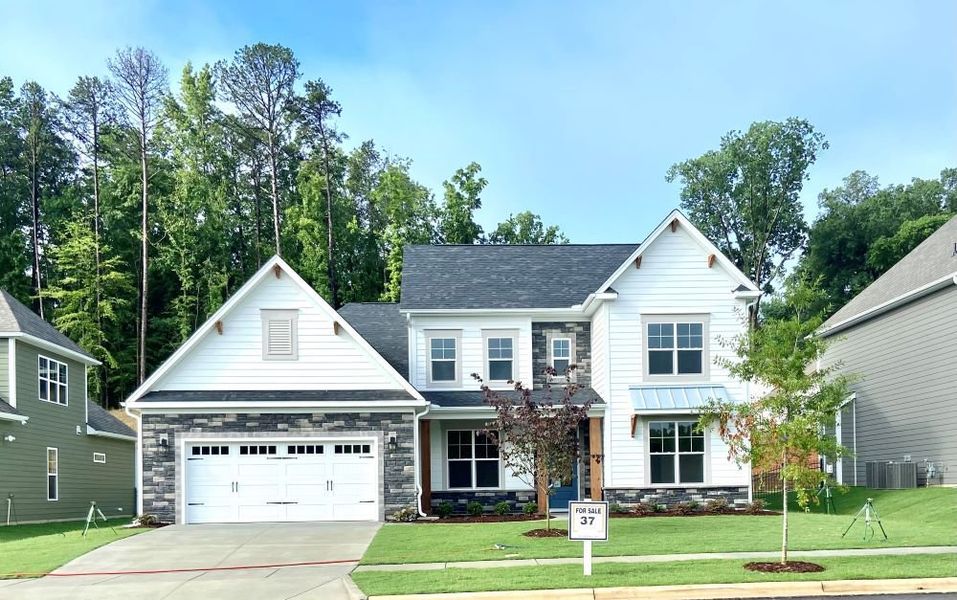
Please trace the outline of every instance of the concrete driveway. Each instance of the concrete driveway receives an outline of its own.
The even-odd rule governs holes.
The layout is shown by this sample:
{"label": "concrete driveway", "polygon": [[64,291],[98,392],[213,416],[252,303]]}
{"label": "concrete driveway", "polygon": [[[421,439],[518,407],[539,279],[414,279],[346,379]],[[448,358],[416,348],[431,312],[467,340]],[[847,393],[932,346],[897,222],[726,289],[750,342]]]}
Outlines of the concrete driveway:
{"label": "concrete driveway", "polygon": [[353,600],[358,597],[348,576],[378,530],[379,523],[270,523],[256,524],[174,525],[130,537],[97,549],[63,566],[53,573],[74,573],[189,569],[334,561],[354,561],[326,565],[225,570],[206,570],[150,574],[94,575],[51,577],[29,580],[0,581],[0,599],[41,598],[45,600],[126,599],[242,599]]}

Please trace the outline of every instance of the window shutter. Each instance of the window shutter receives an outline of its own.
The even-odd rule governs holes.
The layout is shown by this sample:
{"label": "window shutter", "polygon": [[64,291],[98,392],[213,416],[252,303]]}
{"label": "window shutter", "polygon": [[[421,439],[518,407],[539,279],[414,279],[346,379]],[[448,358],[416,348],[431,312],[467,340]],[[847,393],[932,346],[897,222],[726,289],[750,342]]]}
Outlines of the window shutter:
{"label": "window shutter", "polygon": [[270,319],[268,322],[268,354],[273,355],[293,355],[293,322],[289,319]]}

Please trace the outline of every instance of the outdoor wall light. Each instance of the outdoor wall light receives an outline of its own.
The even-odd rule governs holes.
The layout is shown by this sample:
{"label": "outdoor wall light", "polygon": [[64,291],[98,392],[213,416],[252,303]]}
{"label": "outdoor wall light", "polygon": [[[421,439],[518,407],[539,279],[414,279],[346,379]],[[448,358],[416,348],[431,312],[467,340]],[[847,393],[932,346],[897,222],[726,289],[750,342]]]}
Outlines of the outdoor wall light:
{"label": "outdoor wall light", "polygon": [[168,434],[160,434],[158,437],[158,441],[159,445],[162,450],[168,450],[169,446],[169,439]]}
{"label": "outdoor wall light", "polygon": [[387,443],[389,451],[394,451],[398,449],[398,441],[396,432],[388,432]]}
{"label": "outdoor wall light", "polygon": [[16,437],[10,434],[7,435],[2,439],[6,442],[11,443],[15,441]]}

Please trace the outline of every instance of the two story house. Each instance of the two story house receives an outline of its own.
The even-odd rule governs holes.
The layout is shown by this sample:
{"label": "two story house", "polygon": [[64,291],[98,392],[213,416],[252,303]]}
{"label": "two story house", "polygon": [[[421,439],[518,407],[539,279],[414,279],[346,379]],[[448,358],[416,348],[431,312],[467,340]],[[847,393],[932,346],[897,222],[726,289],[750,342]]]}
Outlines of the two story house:
{"label": "two story house", "polygon": [[[729,461],[726,448],[715,431],[698,431],[695,425],[699,409],[711,398],[745,401],[749,385],[735,380],[715,359],[733,355],[721,342],[744,331],[748,306],[761,292],[679,212],[674,210],[641,244],[528,246],[412,246],[405,250],[401,303],[352,303],[335,312],[283,261],[275,256],[128,399],[127,409],[141,420],[140,509],[177,522],[381,519],[400,507],[416,506],[425,514],[446,501],[461,509],[475,499],[488,508],[503,499],[517,508],[543,494],[503,465],[497,446],[483,433],[494,414],[471,374],[480,374],[493,389],[510,394],[509,379],[533,384],[536,398],[545,398],[545,367],[564,373],[569,365],[580,389],[572,401],[592,401],[588,421],[578,434],[583,448],[581,464],[552,489],[552,506],[587,497],[621,503],[699,501],[721,496],[738,505],[750,500],[750,467]],[[560,402],[564,380],[552,381],[552,399]]]}
{"label": "two story house", "polygon": [[108,516],[134,516],[134,475],[135,434],[131,429],[87,397],[87,369],[99,362],[5,291],[0,290],[0,524],[85,519],[92,500]]}

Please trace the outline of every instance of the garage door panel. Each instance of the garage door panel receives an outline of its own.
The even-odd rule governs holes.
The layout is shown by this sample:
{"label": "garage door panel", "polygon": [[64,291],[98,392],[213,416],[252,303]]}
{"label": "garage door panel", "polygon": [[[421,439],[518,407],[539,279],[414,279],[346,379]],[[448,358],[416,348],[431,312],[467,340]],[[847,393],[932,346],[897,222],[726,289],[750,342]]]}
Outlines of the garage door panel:
{"label": "garage door panel", "polygon": [[286,520],[286,510],[285,505],[259,504],[245,504],[241,503],[238,508],[238,520],[241,522],[278,522]]}

